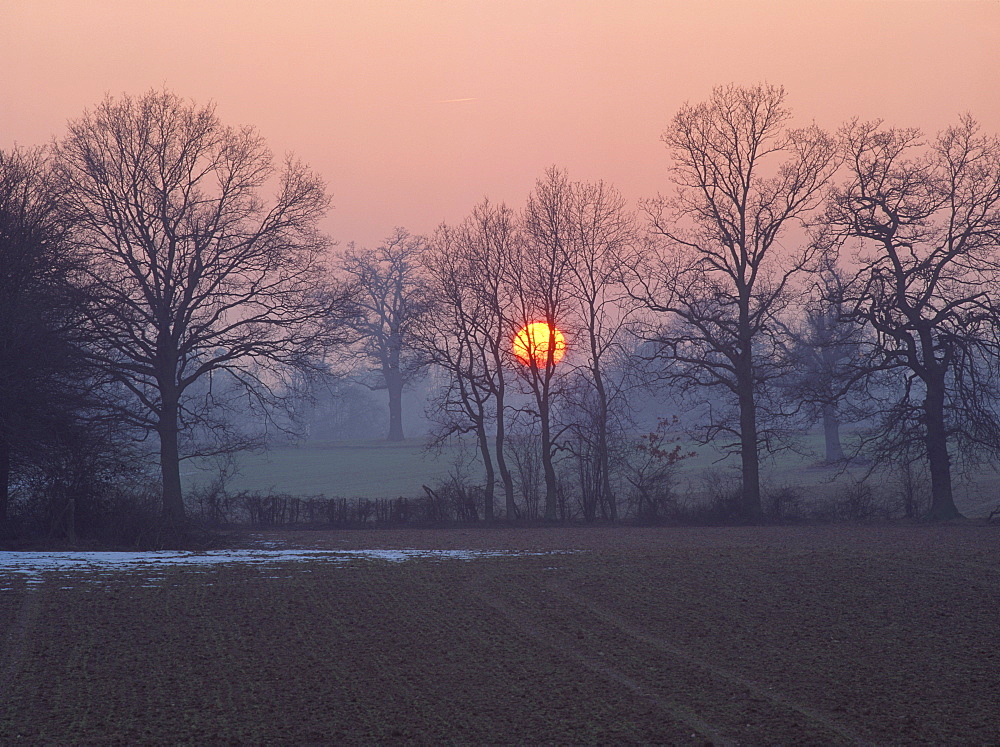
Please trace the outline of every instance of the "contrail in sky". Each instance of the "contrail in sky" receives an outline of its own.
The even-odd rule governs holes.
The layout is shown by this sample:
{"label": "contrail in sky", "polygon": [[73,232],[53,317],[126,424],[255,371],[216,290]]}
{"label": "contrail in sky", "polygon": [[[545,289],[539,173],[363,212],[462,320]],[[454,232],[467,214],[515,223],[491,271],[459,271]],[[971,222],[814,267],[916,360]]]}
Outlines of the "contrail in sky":
{"label": "contrail in sky", "polygon": [[434,103],[455,103],[472,101],[477,100],[477,97],[472,97],[468,98],[457,98],[453,99],[441,100]]}

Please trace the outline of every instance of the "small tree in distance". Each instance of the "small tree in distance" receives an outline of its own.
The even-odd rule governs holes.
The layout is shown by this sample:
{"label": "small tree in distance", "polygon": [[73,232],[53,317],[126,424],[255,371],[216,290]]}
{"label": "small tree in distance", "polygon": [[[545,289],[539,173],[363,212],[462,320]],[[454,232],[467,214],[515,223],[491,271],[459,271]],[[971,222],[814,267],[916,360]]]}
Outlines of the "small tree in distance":
{"label": "small tree in distance", "polygon": [[692,451],[684,451],[678,437],[669,433],[678,426],[678,417],[659,418],[655,430],[639,436],[638,441],[634,444],[632,457],[626,460],[625,480],[631,486],[637,519],[648,522],[656,522],[665,518],[664,510],[670,508],[675,500],[674,489],[675,476],[679,465],[685,460],[695,457],[696,453]]}
{"label": "small tree in distance", "polygon": [[840,430],[847,408],[846,396],[855,383],[857,373],[864,365],[862,360],[864,328],[851,319],[844,305],[844,294],[850,280],[849,276],[837,266],[834,255],[826,252],[812,273],[810,284],[811,292],[804,304],[792,310],[792,315],[798,318],[786,327],[794,370],[790,376],[789,390],[793,397],[805,406],[810,422],[821,421],[824,435],[825,461],[831,464],[845,459]]}
{"label": "small tree in distance", "polygon": [[402,397],[404,390],[423,374],[428,359],[419,346],[416,339],[421,320],[429,311],[430,299],[423,274],[422,256],[426,248],[426,240],[398,227],[380,246],[372,250],[350,245],[341,258],[340,268],[347,277],[354,310],[348,322],[364,355],[374,366],[377,384],[367,384],[372,388],[385,388],[388,394],[389,424],[387,440],[396,442],[404,440],[402,409]]}

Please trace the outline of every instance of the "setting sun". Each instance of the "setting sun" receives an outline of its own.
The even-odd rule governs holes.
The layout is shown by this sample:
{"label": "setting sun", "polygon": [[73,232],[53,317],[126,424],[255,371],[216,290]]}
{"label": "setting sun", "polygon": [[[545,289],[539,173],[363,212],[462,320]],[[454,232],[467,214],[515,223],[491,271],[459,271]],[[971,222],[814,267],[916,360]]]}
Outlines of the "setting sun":
{"label": "setting sun", "polygon": [[555,344],[552,353],[552,360],[554,364],[559,363],[565,354],[566,346],[564,334],[557,328],[549,325],[545,322],[532,322],[521,328],[516,335],[513,342],[513,351],[518,360],[525,365],[533,364],[537,367],[547,366],[550,344]]}

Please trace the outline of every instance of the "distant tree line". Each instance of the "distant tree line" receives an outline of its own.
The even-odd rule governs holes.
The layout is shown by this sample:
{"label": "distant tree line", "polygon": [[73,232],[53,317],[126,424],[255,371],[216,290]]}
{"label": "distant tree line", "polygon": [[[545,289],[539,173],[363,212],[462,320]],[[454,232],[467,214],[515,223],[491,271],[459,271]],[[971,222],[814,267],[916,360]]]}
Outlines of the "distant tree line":
{"label": "distant tree line", "polygon": [[672,500],[675,468],[683,460],[676,418],[640,438],[634,416],[643,401],[665,390],[684,411],[684,435],[728,449],[740,458],[740,476],[730,519],[753,524],[765,520],[760,461],[822,421],[828,462],[865,456],[877,462],[926,466],[930,478],[929,519],[957,518],[952,471],[956,461],[995,457],[999,447],[1000,141],[967,116],[933,137],[875,122],[850,121],[835,133],[792,125],[783,88],[717,87],[706,102],[683,105],[662,135],[672,159],[669,191],[632,209],[606,182],[574,182],[558,167],[545,172],[521,208],[483,201],[461,222],[420,237],[399,228],[376,249],[351,245],[337,253],[318,228],[329,203],[323,180],[291,156],[278,164],[255,130],[226,127],[213,111],[163,91],[107,99],[74,121],[49,148],[0,152],[0,532],[13,534],[12,503],[35,495],[36,516],[68,535],[114,511],[123,493],[155,477],[152,496],[162,536],[183,532],[186,520],[180,462],[260,446],[270,432],[295,429],[296,413],[334,377],[388,392],[388,439],[404,438],[402,392],[426,374],[434,391],[428,410],[438,444],[459,436],[474,444],[482,474],[455,476],[449,491],[474,491],[485,519],[657,517]]}

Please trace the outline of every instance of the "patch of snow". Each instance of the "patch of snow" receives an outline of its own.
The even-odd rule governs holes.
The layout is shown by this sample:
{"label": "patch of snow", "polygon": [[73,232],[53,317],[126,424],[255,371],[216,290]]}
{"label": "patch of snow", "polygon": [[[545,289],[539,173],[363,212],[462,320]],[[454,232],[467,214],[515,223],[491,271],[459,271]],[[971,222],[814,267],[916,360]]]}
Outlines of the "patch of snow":
{"label": "patch of snow", "polygon": [[28,552],[0,551],[0,574],[16,574],[26,577],[29,584],[40,584],[46,573],[65,572],[78,572],[104,574],[119,571],[146,572],[150,581],[160,581],[163,568],[183,566],[202,571],[221,564],[249,564],[256,565],[308,561],[334,562],[338,563],[354,560],[382,560],[390,562],[402,562],[414,559],[459,560],[471,560],[482,558],[551,554],[552,553],[479,550],[302,550],[243,549],[197,552],[177,551],[125,552]]}

